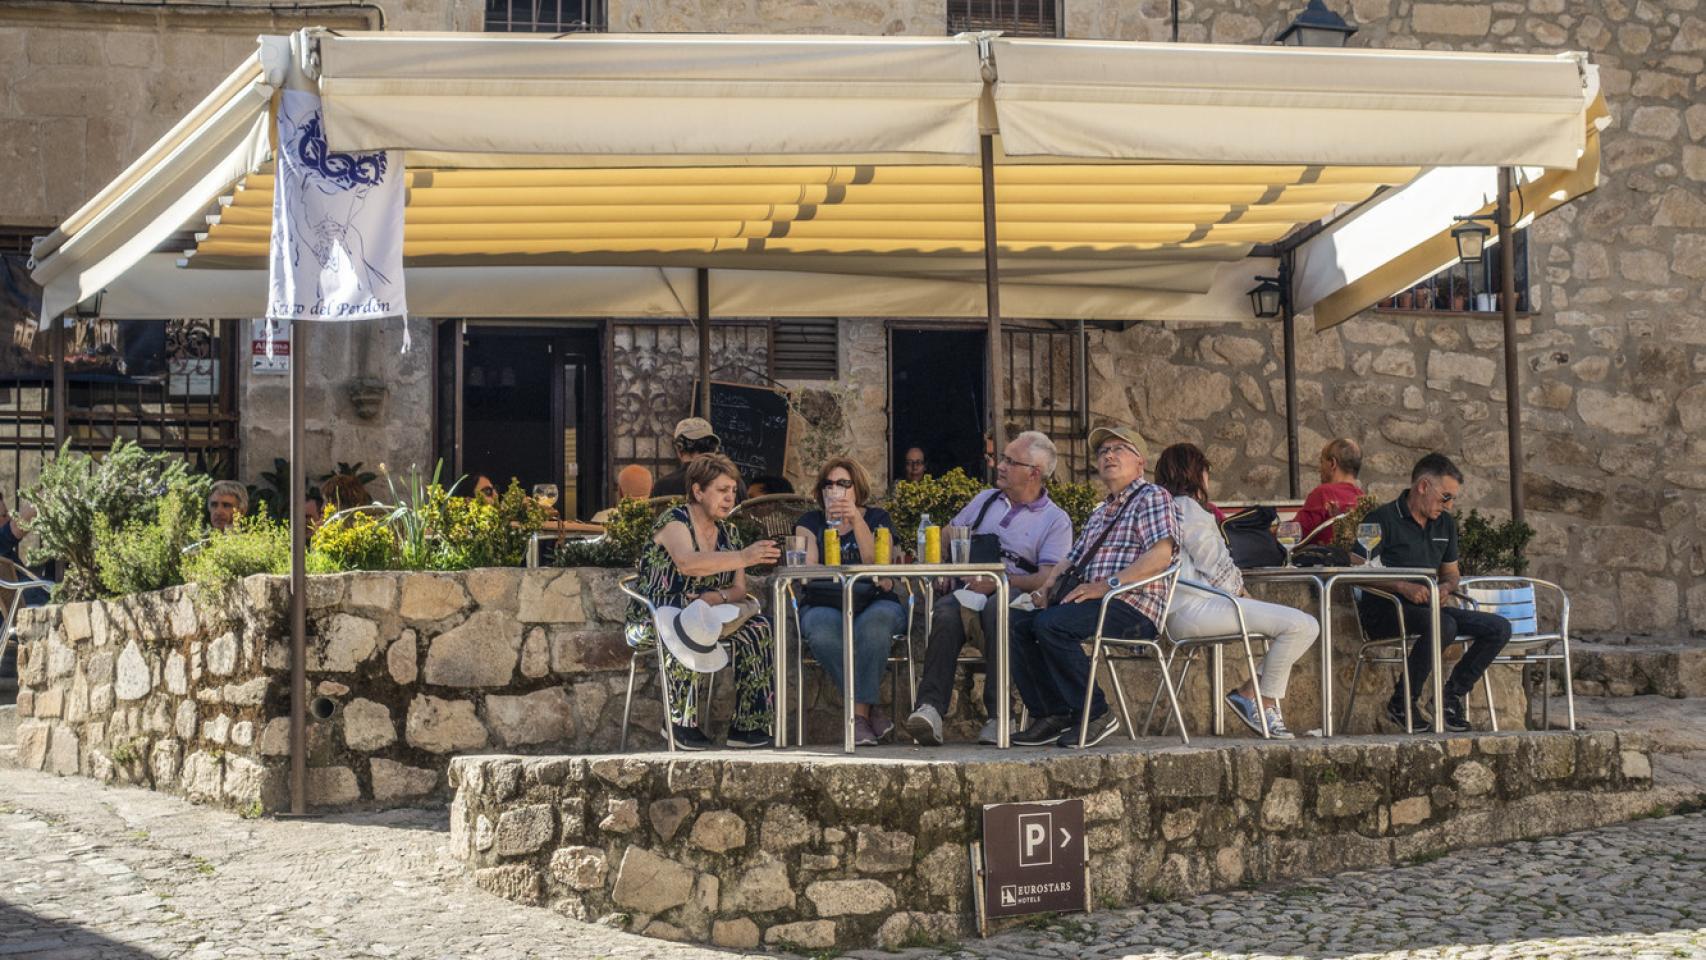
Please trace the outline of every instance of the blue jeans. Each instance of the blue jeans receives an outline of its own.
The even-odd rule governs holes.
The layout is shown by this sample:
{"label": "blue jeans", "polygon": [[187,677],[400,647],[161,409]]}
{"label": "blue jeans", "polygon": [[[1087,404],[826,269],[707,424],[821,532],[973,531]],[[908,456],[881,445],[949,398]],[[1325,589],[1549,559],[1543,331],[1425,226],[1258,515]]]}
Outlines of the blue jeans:
{"label": "blue jeans", "polygon": [[[1062,716],[1079,719],[1089,678],[1089,658],[1081,644],[1093,634],[1100,606],[1100,601],[1050,607],[1040,611],[1013,611],[1009,620],[1011,677],[1033,719]],[[1104,629],[1104,636],[1153,638],[1157,633],[1154,624],[1130,605],[1117,599],[1110,603]],[[1099,717],[1108,709],[1099,685],[1092,694],[1091,717]]]}
{"label": "blue jeans", "polygon": [[[854,617],[854,703],[875,705],[879,700],[879,689],[894,637],[905,629],[905,611],[899,603],[890,599],[877,599]],[[808,648],[838,690],[844,690],[844,650],[842,638],[842,611],[829,607],[814,606],[804,608],[800,615],[800,630]]]}

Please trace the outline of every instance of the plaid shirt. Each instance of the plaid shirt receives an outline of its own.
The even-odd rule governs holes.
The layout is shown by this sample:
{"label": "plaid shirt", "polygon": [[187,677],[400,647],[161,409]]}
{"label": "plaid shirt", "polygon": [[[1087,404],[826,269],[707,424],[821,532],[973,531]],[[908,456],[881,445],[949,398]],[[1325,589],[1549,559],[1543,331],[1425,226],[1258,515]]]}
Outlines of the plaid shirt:
{"label": "plaid shirt", "polygon": [[[1103,582],[1127,567],[1161,540],[1168,539],[1178,542],[1179,528],[1172,506],[1172,496],[1160,486],[1148,483],[1141,478],[1109,497],[1093,512],[1066,559],[1069,570],[1079,565],[1085,553],[1111,522],[1117,524],[1093,555],[1083,564],[1085,582]],[[1165,585],[1159,583],[1121,594],[1116,600],[1126,602],[1155,624],[1161,623],[1166,594]],[[1122,510],[1133,496],[1138,499],[1129,509]]]}

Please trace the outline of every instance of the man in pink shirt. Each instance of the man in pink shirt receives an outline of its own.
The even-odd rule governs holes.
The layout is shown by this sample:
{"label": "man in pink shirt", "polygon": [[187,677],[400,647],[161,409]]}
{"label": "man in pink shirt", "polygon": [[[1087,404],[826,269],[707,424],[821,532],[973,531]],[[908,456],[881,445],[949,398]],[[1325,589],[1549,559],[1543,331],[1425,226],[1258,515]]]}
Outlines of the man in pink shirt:
{"label": "man in pink shirt", "polygon": [[[1321,483],[1310,492],[1295,518],[1306,535],[1331,519],[1352,509],[1363,493],[1358,483],[1362,457],[1359,445],[1349,438],[1338,438],[1327,443],[1320,454],[1319,473]],[[1329,527],[1305,539],[1306,544],[1331,544],[1333,530]]]}

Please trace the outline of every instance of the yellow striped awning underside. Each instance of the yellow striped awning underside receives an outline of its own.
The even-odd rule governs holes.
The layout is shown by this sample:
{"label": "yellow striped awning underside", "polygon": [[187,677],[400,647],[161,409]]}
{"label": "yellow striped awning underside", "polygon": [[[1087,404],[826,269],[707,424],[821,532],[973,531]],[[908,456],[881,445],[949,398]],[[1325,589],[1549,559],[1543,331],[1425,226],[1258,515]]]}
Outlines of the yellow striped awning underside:
{"label": "yellow striped awning underside", "polygon": [[[983,212],[980,171],[973,166],[832,166],[567,169],[409,169],[404,256],[414,266],[466,263],[703,266],[878,272],[878,260],[912,259],[919,270],[981,271]],[[1178,261],[1227,262],[1419,175],[1418,167],[1094,164],[1001,166],[996,170],[997,232],[1002,260],[1030,270],[1107,270]],[[244,177],[207,217],[187,265],[254,268],[265,264],[270,234],[275,177],[265,171]]]}

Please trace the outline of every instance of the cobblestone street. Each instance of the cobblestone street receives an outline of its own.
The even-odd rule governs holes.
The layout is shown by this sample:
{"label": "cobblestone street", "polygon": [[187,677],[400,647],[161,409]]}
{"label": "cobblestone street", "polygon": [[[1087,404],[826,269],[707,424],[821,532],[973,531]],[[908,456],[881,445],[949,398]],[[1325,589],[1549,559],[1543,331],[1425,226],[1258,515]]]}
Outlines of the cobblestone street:
{"label": "cobblestone street", "polygon": [[[247,820],[157,794],[7,769],[0,778],[0,957],[51,960],[254,957],[323,958],[715,957],[729,953],[648,940],[474,892],[442,851],[446,819],[435,811],[348,815],[315,820]],[[1397,870],[1361,872],[1267,889],[1032,924],[981,942],[855,956],[1150,958],[1277,956],[1332,957],[1706,957],[1706,814],[1643,821],[1584,834],[1459,853]]]}

